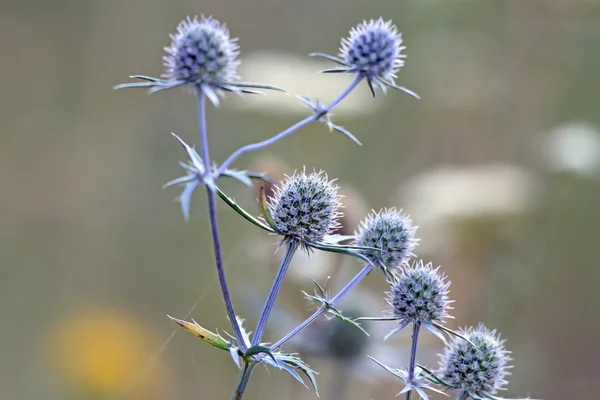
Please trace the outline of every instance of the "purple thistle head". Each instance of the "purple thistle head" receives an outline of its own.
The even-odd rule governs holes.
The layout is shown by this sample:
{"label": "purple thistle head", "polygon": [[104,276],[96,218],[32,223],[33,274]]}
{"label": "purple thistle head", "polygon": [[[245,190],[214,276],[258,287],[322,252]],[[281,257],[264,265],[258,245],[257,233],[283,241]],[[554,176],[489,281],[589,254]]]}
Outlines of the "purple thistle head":
{"label": "purple thistle head", "polygon": [[371,81],[393,81],[399,69],[403,66],[406,55],[401,53],[406,47],[402,45],[403,41],[401,35],[391,21],[385,21],[381,18],[376,20],[364,21],[357,26],[351,29],[349,37],[342,40],[339,56],[344,60],[346,64],[355,71],[364,73]]}
{"label": "purple thistle head", "polygon": [[390,271],[395,268],[405,265],[410,257],[414,255],[413,251],[419,241],[415,237],[415,232],[417,228],[412,225],[412,221],[409,216],[393,208],[380,210],[378,213],[372,211],[362,223],[356,236],[356,244],[359,246],[375,248],[379,250],[363,250],[364,253],[374,264],[379,266],[386,272]]}
{"label": "purple thistle head", "polygon": [[164,49],[168,53],[164,58],[164,64],[167,72],[162,76],[169,80],[182,82],[192,90],[197,91],[202,85],[215,86],[237,79],[236,69],[240,63],[237,59],[239,52],[239,47],[236,39],[232,39],[226,26],[213,18],[202,16],[199,21],[198,16],[181,21],[177,28],[177,33],[170,35],[173,43]]}
{"label": "purple thistle head", "polygon": [[505,340],[502,340],[495,330],[491,331],[481,324],[476,328],[471,327],[460,332],[477,347],[474,347],[462,338],[456,337],[447,345],[443,354],[441,355],[439,375],[453,390],[466,394],[475,399],[488,398],[493,395],[499,390],[505,390],[504,386],[508,383],[504,378],[510,374],[507,369],[512,368],[506,364],[511,360],[509,356],[510,352],[505,349]]}
{"label": "purple thistle head", "polygon": [[334,180],[329,180],[323,171],[307,174],[303,171],[291,176],[275,188],[275,194],[270,200],[268,206],[278,232],[285,237],[284,240],[298,240],[303,243],[321,243],[326,235],[331,234],[333,230],[339,227],[338,219],[342,216],[340,197],[337,193],[338,187],[333,184]]}
{"label": "purple thistle head", "polygon": [[429,323],[433,322],[440,323],[449,317],[448,312],[451,302],[448,297],[450,282],[446,280],[446,276],[438,268],[434,269],[431,263],[425,264],[420,260],[409,267],[404,268],[394,273],[394,278],[391,282],[391,290],[388,294],[388,302],[392,308],[393,315],[403,323]]}

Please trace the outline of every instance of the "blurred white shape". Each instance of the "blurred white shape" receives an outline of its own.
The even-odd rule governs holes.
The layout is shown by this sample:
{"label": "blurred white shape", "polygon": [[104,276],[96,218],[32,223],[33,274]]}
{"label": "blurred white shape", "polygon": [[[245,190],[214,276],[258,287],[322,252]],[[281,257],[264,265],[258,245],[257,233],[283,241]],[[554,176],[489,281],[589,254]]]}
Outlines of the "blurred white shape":
{"label": "blurred white shape", "polygon": [[[240,110],[258,111],[271,114],[278,113],[295,116],[309,116],[311,111],[296,95],[308,96],[313,100],[318,99],[325,103],[331,101],[343,91],[351,81],[350,76],[343,74],[318,74],[322,70],[336,67],[332,63],[305,56],[299,56],[282,52],[262,51],[243,57],[238,72],[243,81],[268,84],[278,86],[288,91],[289,93],[265,91],[266,95],[228,96],[228,104]],[[370,114],[384,100],[385,96],[380,96],[373,100],[367,88],[359,87],[334,109],[332,116],[340,115],[359,116]]]}
{"label": "blurred white shape", "polygon": [[415,224],[419,226],[417,234],[421,239],[419,250],[421,252],[448,246],[449,231],[453,222],[478,218],[517,215],[528,212],[535,205],[540,188],[540,182],[533,174],[516,165],[506,164],[489,164],[463,167],[453,166],[443,166],[417,175],[400,189],[395,203],[410,214]]}
{"label": "blurred white shape", "polygon": [[552,172],[565,172],[589,176],[597,176],[600,171],[600,131],[596,126],[589,122],[585,121],[571,121],[556,127],[542,135],[542,154],[545,167]]}
{"label": "blurred white shape", "polygon": [[300,250],[296,254],[292,260],[288,272],[288,276],[294,281],[299,284],[312,283],[313,279],[322,283],[331,273],[333,268],[336,264],[336,254],[322,251],[314,251],[309,254],[306,251]]}

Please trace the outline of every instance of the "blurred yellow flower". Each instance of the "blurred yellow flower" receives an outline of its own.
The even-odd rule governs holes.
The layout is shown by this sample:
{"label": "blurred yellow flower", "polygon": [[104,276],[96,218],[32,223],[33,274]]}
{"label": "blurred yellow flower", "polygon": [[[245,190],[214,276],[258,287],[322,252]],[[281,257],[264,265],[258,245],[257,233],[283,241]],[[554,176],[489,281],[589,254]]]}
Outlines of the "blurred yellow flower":
{"label": "blurred yellow flower", "polygon": [[[140,376],[140,372],[148,361],[153,350],[147,329],[137,319],[122,312],[110,309],[95,308],[66,316],[56,324],[48,337],[49,362],[53,369],[67,386],[68,391],[86,396],[105,398],[125,394],[130,390],[137,393],[138,377],[148,381],[149,377]],[[164,378],[165,369],[161,368],[161,374]]]}

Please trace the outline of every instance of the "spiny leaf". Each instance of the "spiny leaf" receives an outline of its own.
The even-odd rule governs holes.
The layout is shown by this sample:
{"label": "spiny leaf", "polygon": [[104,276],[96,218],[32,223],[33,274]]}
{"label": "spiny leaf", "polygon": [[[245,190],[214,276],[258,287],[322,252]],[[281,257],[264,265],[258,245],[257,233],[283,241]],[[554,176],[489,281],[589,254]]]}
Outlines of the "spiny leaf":
{"label": "spiny leaf", "polygon": [[464,336],[457,332],[445,327],[444,326],[440,324],[435,322],[431,322],[433,326],[434,326],[439,329],[450,335],[453,335],[462,339],[469,343],[469,344],[475,348],[477,348],[477,346],[472,342]]}

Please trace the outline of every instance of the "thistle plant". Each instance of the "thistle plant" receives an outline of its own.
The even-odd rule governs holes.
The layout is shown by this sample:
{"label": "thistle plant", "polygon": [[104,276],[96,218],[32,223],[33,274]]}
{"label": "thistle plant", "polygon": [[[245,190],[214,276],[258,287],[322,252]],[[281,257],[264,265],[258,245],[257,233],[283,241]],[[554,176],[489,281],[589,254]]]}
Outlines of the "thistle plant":
{"label": "thistle plant", "polygon": [[[341,42],[338,57],[320,53],[311,54],[336,62],[342,67],[321,71],[327,73],[345,73],[353,76],[351,83],[329,103],[298,96],[313,111],[309,116],[267,139],[241,147],[219,164],[210,157],[206,107],[208,101],[215,107],[219,106],[220,98],[229,92],[240,94],[260,94],[260,90],[285,91],[272,85],[238,81],[237,71],[240,48],[224,24],[211,17],[185,18],[178,26],[164,57],[165,71],[160,78],[132,75],[138,82],[120,84],[116,88],[147,88],[150,93],[181,86],[196,97],[200,154],[181,137],[174,135],[187,153],[188,161],[180,164],[186,170],[184,175],[169,182],[165,186],[181,185],[180,204],[185,221],[190,218],[190,206],[194,193],[202,186],[205,190],[214,257],[222,296],[232,333],[224,336],[206,329],[197,323],[171,318],[174,322],[205,342],[227,352],[241,371],[231,399],[242,399],[256,365],[281,369],[306,386],[303,376],[317,389],[315,373],[298,355],[281,350],[286,343],[324,314],[367,333],[360,325],[361,318],[348,318],[335,305],[374,270],[381,270],[392,286],[388,296],[393,316],[384,318],[398,320],[399,324],[390,335],[412,323],[413,339],[409,370],[395,370],[380,364],[404,380],[408,400],[414,390],[423,398],[428,398],[423,389],[441,385],[457,393],[461,398],[491,398],[504,385],[506,353],[494,333],[485,330],[454,332],[444,326],[450,302],[447,296],[448,284],[440,271],[420,262],[407,266],[418,241],[415,237],[416,229],[407,215],[392,208],[374,212],[366,217],[354,235],[338,235],[341,201],[334,183],[324,172],[298,172],[276,184],[273,195],[267,199],[264,189],[259,193],[258,206],[262,215],[258,217],[240,206],[220,188],[220,178],[233,178],[252,188],[255,180],[274,183],[263,173],[230,168],[245,153],[265,149],[313,122],[323,122],[332,130],[339,131],[355,143],[361,143],[352,133],[331,121],[330,112],[364,81],[375,97],[375,89],[396,88],[419,99],[415,93],[394,82],[406,56],[402,37],[392,22],[379,19],[361,23]],[[244,328],[243,321],[235,311],[223,261],[217,213],[217,197],[247,221],[270,234],[279,236],[284,255],[260,315],[253,335]],[[309,251],[327,251],[354,257],[365,265],[335,296],[317,282],[314,294],[304,294],[308,299],[320,306],[311,316],[273,344],[263,341],[263,335],[291,261],[299,248]],[[441,371],[436,373],[416,363],[417,344],[420,327],[425,327],[445,340],[444,333],[456,337],[444,355]]]}

